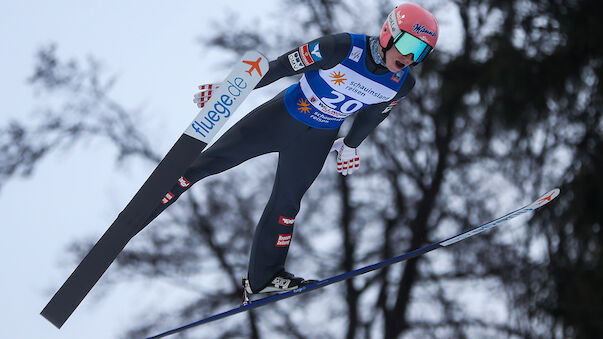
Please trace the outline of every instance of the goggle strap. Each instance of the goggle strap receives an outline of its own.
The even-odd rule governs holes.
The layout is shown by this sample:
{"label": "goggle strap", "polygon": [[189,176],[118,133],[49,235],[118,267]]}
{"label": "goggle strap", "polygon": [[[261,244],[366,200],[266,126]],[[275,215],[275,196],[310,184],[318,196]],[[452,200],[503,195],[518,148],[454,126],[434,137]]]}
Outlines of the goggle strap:
{"label": "goggle strap", "polygon": [[426,56],[430,53],[432,49],[431,46],[427,45],[424,49],[420,56],[418,57],[416,62],[418,63],[424,60]]}

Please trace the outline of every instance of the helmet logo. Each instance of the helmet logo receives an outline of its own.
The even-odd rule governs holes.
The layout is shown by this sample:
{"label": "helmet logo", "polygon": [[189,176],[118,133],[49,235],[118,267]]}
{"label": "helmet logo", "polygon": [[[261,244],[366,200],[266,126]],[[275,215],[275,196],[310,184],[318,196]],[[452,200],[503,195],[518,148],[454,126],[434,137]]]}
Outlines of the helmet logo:
{"label": "helmet logo", "polygon": [[396,12],[397,21],[399,25],[405,20],[403,19],[407,16],[405,14],[401,14],[399,11],[397,14]]}
{"label": "helmet logo", "polygon": [[425,25],[414,24],[413,27],[413,31],[417,33],[418,34],[426,34],[431,36],[435,38],[437,38],[437,34],[435,32],[428,30],[425,26]]}
{"label": "helmet logo", "polygon": [[[389,28],[389,32],[390,38],[395,37],[401,33],[401,30],[398,23],[397,24],[398,19],[396,17],[397,13],[391,12],[388,16],[387,21]],[[381,44],[386,44],[386,41]]]}

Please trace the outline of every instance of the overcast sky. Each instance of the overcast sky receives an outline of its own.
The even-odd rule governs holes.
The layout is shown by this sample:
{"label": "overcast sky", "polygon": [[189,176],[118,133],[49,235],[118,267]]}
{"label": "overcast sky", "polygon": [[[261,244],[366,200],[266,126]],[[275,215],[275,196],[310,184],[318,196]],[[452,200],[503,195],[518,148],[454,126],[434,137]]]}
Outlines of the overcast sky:
{"label": "overcast sky", "polygon": [[[155,1],[77,1],[57,0],[52,2],[38,1],[4,1],[0,3],[0,103],[0,127],[10,119],[25,121],[33,111],[44,107],[26,81],[32,73],[37,49],[52,43],[57,43],[59,58],[84,61],[86,57],[93,56],[104,65],[105,75],[118,75],[118,81],[111,94],[112,98],[129,109],[143,111],[145,119],[140,125],[160,154],[165,153],[198,111],[190,100],[198,84],[221,80],[228,70],[211,68],[220,65],[217,52],[207,54],[196,41],[205,32],[212,33],[211,18],[219,17],[222,10],[236,8],[230,2],[198,1],[165,2]],[[72,256],[67,254],[66,246],[75,240],[89,239],[95,241],[101,236],[146,178],[150,170],[147,164],[129,162],[120,167],[114,163],[116,150],[101,141],[94,141],[45,158],[30,178],[12,180],[0,190],[0,204],[2,231],[0,239],[0,264],[3,270],[0,287],[2,338],[114,338],[157,308],[156,302],[169,286],[158,283],[151,288],[143,281],[120,286],[112,286],[110,290],[94,289],[59,332],[38,313],[75,267]],[[271,0],[258,2],[237,1],[236,10],[244,14],[255,15],[270,9]],[[271,93],[271,88],[259,90],[245,105],[255,105]],[[452,46],[454,32],[448,29],[439,42],[441,47]],[[177,292],[171,291],[168,304],[178,303]],[[183,292],[181,299],[191,295]],[[111,275],[112,267],[103,278]]]}
{"label": "overcast sky", "polygon": [[[32,74],[36,50],[53,42],[57,44],[59,57],[83,61],[88,56],[93,56],[103,63],[107,74],[118,75],[118,82],[110,95],[128,109],[142,109],[149,120],[143,123],[144,130],[161,152],[165,153],[197,112],[191,100],[197,84],[219,80],[227,70],[212,71],[212,66],[217,66],[216,55],[206,55],[196,40],[206,31],[212,31],[209,20],[226,8],[235,8],[225,2],[203,1],[166,2],[162,1],[58,1],[0,1],[0,101],[3,105],[0,114],[2,127],[11,118],[25,120],[37,108],[45,107],[43,102],[37,102],[33,90],[26,80]],[[98,239],[146,178],[148,169],[128,163],[121,167],[114,165],[115,150],[100,141],[76,147],[68,152],[54,154],[46,158],[29,178],[13,180],[0,190],[0,204],[2,231],[0,239],[0,266],[2,270],[0,289],[2,304],[0,316],[2,338],[113,338],[130,327],[130,321],[139,320],[155,308],[162,286],[150,291],[142,281],[105,292],[94,289],[60,331],[38,314],[75,266],[72,256],[67,255],[66,246],[76,239]],[[253,14],[267,9],[269,2],[240,2],[236,10]]]}

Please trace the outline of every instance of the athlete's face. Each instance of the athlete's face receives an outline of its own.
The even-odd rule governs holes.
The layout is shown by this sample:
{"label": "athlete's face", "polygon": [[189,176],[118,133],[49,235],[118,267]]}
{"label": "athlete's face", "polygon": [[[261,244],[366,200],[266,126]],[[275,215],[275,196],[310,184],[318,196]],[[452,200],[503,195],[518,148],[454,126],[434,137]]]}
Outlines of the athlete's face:
{"label": "athlete's face", "polygon": [[413,63],[413,54],[411,53],[406,55],[402,55],[395,47],[389,49],[386,53],[386,65],[389,71],[393,72],[397,72]]}

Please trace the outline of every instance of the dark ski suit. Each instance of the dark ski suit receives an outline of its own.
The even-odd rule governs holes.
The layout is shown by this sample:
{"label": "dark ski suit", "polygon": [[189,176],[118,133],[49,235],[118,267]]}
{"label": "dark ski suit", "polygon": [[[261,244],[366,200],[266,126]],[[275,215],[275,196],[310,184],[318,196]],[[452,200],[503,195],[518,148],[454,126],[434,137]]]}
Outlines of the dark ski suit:
{"label": "dark ski suit", "polygon": [[[308,108],[304,98],[297,100],[292,91],[299,90],[299,82],[247,114],[209,148],[203,152],[166,196],[153,213],[144,227],[180,196],[191,185],[208,176],[222,172],[254,157],[272,152],[278,152],[279,156],[277,172],[271,196],[255,231],[250,257],[248,275],[252,290],[258,291],[268,284],[276,274],[283,270],[293,232],[295,218],[299,210],[302,197],[320,172],[332,145],[338,134],[340,123],[346,117],[340,117],[334,121],[324,121],[321,117],[333,120],[331,116],[315,112],[320,117],[315,120],[308,120]],[[385,119],[393,106],[413,88],[415,80],[406,68],[403,78],[375,62],[368,37],[341,33],[322,37],[289,52],[270,62],[270,69],[256,88],[262,87],[286,76],[322,70],[329,70],[345,61],[349,63],[363,61],[366,70],[376,77],[386,77],[401,82],[392,98],[382,102],[366,105],[357,111],[354,122],[344,141],[349,147],[357,147],[378,124]],[[357,47],[365,48],[361,60],[355,55],[354,40]],[[355,109],[352,101],[342,111]],[[345,80],[340,72],[333,76],[341,76],[340,85]],[[310,54],[309,46],[314,49],[314,54]],[[355,84],[362,90],[362,86]]]}

